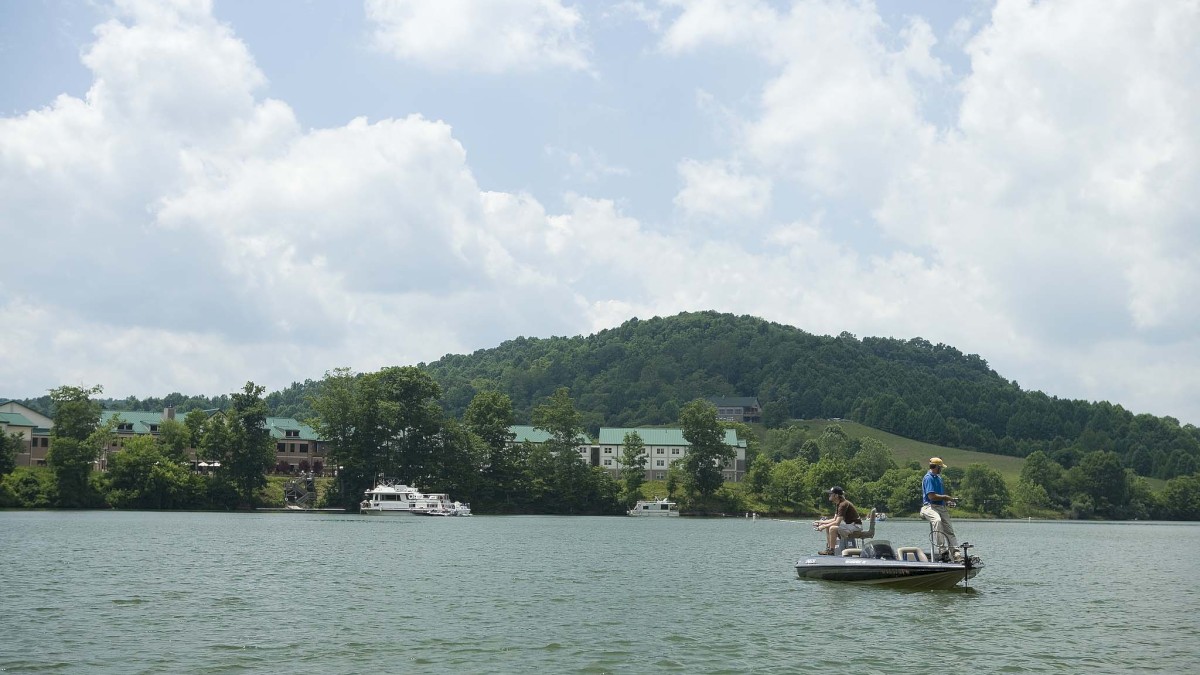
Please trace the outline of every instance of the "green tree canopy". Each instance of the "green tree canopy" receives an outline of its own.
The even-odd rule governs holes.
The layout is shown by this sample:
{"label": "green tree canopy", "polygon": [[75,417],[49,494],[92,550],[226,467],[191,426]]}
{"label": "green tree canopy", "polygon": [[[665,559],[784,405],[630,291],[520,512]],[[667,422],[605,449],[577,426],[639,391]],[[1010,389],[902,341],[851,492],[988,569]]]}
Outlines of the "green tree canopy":
{"label": "green tree canopy", "polygon": [[8,434],[0,433],[0,477],[10,473],[15,469],[16,463],[16,455],[22,445],[22,436],[15,433]]}
{"label": "green tree canopy", "polygon": [[228,432],[228,444],[221,450],[219,475],[227,476],[239,495],[241,503],[254,508],[256,504],[255,491],[266,485],[266,473],[274,463],[274,447],[266,421],[268,410],[262,396],[264,388],[248,381],[241,391],[231,394],[232,406],[225,414]]}
{"label": "green tree canopy", "polygon": [[[1083,457],[1079,465],[1067,471],[1066,481],[1070,486],[1074,501],[1090,504],[1094,514],[1104,518],[1122,518],[1126,515],[1131,499],[1131,487],[1125,469],[1116,453],[1109,451],[1090,453]],[[1074,495],[1082,495],[1087,497],[1086,503]]]}
{"label": "green tree canopy", "polygon": [[1162,507],[1164,517],[1171,520],[1179,520],[1200,521],[1200,474],[1195,474],[1188,476],[1181,476],[1168,480],[1162,495]]}
{"label": "green tree canopy", "polygon": [[152,436],[136,436],[125,440],[123,449],[111,456],[106,477],[108,487],[106,499],[114,508],[151,509],[194,508],[200,501],[203,485],[201,478],[172,458],[172,452]]}
{"label": "green tree canopy", "polygon": [[859,449],[850,461],[850,471],[853,476],[861,480],[869,482],[879,480],[888,470],[896,468],[891,450],[880,441],[873,438],[864,438],[860,440]]}
{"label": "green tree canopy", "polygon": [[808,465],[801,459],[790,459],[776,463],[771,466],[767,484],[764,492],[767,504],[774,509],[793,509],[806,506],[812,492],[808,479]]}
{"label": "green tree canopy", "polygon": [[1011,504],[1011,496],[1003,477],[998,471],[985,464],[970,464],[966,469],[959,495],[964,501],[964,506],[976,512],[997,516],[1002,516]]}
{"label": "green tree canopy", "polygon": [[641,497],[641,488],[645,479],[645,470],[648,458],[644,453],[644,442],[640,435],[635,430],[626,433],[623,439],[623,447],[620,459],[624,483],[625,505],[632,507]]}
{"label": "green tree canopy", "polygon": [[[98,505],[100,498],[91,485],[89,480],[93,466],[101,450],[107,446],[107,435],[100,425],[100,405],[90,397],[103,392],[100,386],[88,388],[72,386],[63,386],[51,390],[50,395],[54,407],[53,424],[51,428],[51,446],[48,456],[48,463],[55,476],[60,505],[67,507],[84,507]],[[110,419],[110,426],[116,422]]]}
{"label": "green tree canopy", "polygon": [[735,451],[724,442],[724,429],[718,420],[716,407],[708,401],[698,399],[686,405],[681,411],[680,420],[683,435],[690,445],[688,453],[683,462],[690,489],[702,498],[711,497],[723,483],[722,465],[736,456]]}

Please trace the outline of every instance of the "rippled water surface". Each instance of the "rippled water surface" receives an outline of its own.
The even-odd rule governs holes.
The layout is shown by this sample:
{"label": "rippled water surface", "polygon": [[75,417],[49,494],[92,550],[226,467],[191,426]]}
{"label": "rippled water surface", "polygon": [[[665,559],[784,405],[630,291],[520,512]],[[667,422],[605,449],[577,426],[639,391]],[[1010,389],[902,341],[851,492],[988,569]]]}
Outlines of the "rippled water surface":
{"label": "rippled water surface", "polygon": [[[765,519],[508,517],[438,518],[295,514],[0,512],[0,574],[5,581],[0,620],[0,672],[243,672],[301,670],[313,673],[413,672],[488,673],[788,673],[830,668],[847,672],[1194,672],[1200,646],[1200,524],[959,522],[957,529],[987,564],[967,592],[909,592],[796,579],[795,560],[824,546],[807,524]],[[920,544],[928,529],[921,521],[892,520],[878,525],[877,535],[899,544]]]}

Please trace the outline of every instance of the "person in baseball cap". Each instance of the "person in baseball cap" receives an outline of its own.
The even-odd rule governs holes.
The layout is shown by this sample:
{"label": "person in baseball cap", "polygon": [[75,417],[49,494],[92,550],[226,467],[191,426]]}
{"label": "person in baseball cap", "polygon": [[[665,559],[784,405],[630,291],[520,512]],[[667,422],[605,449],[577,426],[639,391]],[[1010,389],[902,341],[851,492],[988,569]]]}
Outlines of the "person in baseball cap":
{"label": "person in baseball cap", "polygon": [[941,474],[947,465],[940,457],[931,457],[928,462],[929,472],[923,477],[921,517],[931,522],[933,528],[934,538],[938,548],[938,558],[945,560],[961,556],[955,532],[947,508],[955,504],[954,498],[947,493]]}
{"label": "person in baseball cap", "polygon": [[854,532],[862,530],[862,520],[855,506],[845,498],[845,490],[839,486],[835,486],[826,491],[830,501],[835,505],[835,514],[830,518],[815,522],[816,529],[827,531],[827,547],[818,555],[832,555],[835,548],[836,540],[839,535],[843,537],[847,536]]}

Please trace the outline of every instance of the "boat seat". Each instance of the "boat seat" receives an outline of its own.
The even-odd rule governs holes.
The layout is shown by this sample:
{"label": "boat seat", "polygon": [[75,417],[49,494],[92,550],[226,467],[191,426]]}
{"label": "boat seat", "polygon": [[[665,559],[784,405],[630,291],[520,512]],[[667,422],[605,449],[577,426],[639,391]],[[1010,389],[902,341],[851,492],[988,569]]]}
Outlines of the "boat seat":
{"label": "boat seat", "polygon": [[861,548],[847,548],[842,550],[841,555],[844,557],[857,557],[861,556]]}
{"label": "boat seat", "polygon": [[918,547],[913,547],[901,547],[897,549],[897,555],[900,561],[917,561],[928,562],[928,558],[924,551]]}
{"label": "boat seat", "polygon": [[861,546],[863,541],[873,538],[875,534],[876,510],[872,509],[868,515],[868,527],[862,530],[854,532],[844,536],[839,532],[838,537],[841,542],[841,546],[845,548],[854,547],[856,543]]}

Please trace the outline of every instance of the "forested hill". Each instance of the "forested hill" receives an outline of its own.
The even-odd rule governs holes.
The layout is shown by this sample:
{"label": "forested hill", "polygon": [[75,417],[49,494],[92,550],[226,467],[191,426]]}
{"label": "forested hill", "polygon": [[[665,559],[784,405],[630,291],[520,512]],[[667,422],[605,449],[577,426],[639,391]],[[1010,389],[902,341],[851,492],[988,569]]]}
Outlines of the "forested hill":
{"label": "forested hill", "polygon": [[[954,447],[1023,457],[1040,448],[1068,469],[1089,451],[1111,451],[1140,475],[1163,478],[1195,473],[1200,463],[1200,429],[1168,417],[1132,414],[1116,404],[1062,399],[1024,390],[997,374],[978,355],[965,355],[952,347],[919,339],[861,338],[845,333],[835,337],[812,335],[801,330],[747,316],[700,312],[646,320],[635,319],[587,337],[518,338],[469,355],[450,355],[422,367],[442,385],[445,411],[459,418],[477,391],[494,388],[511,396],[519,423],[528,423],[530,412],[558,387],[566,386],[589,427],[677,424],[679,409],[693,399],[714,396],[758,397],[768,426],[783,425],[788,419],[843,417],[908,438]],[[304,419],[312,415],[308,399],[319,391],[320,381],[307,380],[266,396],[273,414]],[[193,408],[223,407],[227,399],[171,394],[164,398],[109,400],[101,402],[108,409],[153,410],[174,404],[181,413]],[[27,402],[48,414],[48,397]]]}
{"label": "forested hill", "polygon": [[702,312],[633,321],[586,337],[518,338],[470,355],[450,355],[423,367],[442,384],[446,411],[459,416],[479,389],[494,388],[509,394],[521,419],[557,387],[567,386],[590,427],[676,424],[680,407],[696,398],[715,396],[753,396],[759,398],[767,425],[778,425],[790,418],[844,417],[896,434],[936,444],[1017,456],[1042,449],[1069,468],[1087,451],[1113,451],[1141,475],[1164,478],[1196,472],[1200,454],[1200,429],[1167,417],[1131,414],[1118,405],[1062,399],[1024,390],[997,374],[979,357],[921,339],[858,338],[847,333],[834,337],[812,335],[796,328],[746,316]]}

